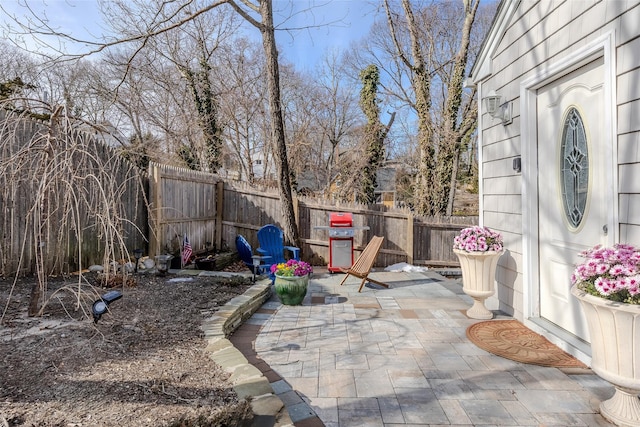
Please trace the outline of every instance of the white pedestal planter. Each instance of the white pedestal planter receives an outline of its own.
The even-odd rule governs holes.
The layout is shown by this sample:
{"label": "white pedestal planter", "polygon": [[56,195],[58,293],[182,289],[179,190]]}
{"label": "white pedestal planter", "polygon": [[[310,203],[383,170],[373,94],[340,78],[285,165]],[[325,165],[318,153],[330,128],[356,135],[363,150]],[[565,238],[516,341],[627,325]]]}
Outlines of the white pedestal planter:
{"label": "white pedestal planter", "polygon": [[579,289],[574,285],[570,291],[580,302],[588,322],[592,353],[591,368],[597,375],[614,385],[616,391],[612,398],[600,404],[600,410],[602,415],[614,424],[621,426],[640,426],[640,400],[638,396],[640,392],[640,306],[615,302],[587,294]]}
{"label": "white pedestal planter", "polygon": [[485,307],[484,301],[495,293],[495,274],[498,260],[504,251],[497,252],[493,251],[481,252],[468,252],[456,249],[453,250],[460,262],[463,280],[463,291],[468,295],[474,299],[474,305],[465,313],[470,317],[476,319],[493,319],[493,313]]}

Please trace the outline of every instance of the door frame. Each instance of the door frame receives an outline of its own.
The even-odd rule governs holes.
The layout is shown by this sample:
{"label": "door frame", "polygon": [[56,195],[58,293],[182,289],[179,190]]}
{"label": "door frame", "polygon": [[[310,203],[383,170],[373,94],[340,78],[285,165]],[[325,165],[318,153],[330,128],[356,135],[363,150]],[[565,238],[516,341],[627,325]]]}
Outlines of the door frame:
{"label": "door frame", "polygon": [[[610,233],[610,239],[617,243],[619,238],[617,187],[617,143],[616,124],[615,31],[609,31],[563,58],[553,62],[547,67],[539,67],[540,71],[520,83],[520,91],[522,166],[522,211],[523,265],[523,319],[526,326],[544,335],[552,342],[584,362],[589,363],[591,355],[590,345],[564,330],[540,317],[539,266],[538,239],[538,221],[537,150],[537,89],[542,87],[600,57],[604,58],[604,118],[603,122],[604,152],[611,164],[607,171],[607,187],[616,189],[610,200],[613,207],[606,222],[615,225]],[[568,287],[570,278],[566,278]]]}

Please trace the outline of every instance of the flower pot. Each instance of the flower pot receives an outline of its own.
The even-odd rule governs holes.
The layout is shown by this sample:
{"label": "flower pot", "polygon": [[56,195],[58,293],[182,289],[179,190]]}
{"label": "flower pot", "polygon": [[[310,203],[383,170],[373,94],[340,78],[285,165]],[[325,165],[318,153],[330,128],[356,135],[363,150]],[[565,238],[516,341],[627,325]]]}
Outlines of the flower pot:
{"label": "flower pot", "polygon": [[468,295],[473,298],[474,304],[466,313],[470,318],[479,319],[489,319],[493,318],[493,313],[485,307],[484,301],[495,293],[494,279],[498,260],[505,251],[468,252],[457,249],[452,249],[459,259],[462,272],[463,284],[463,291]]}
{"label": "flower pot", "polygon": [[304,299],[307,291],[309,275],[301,276],[285,276],[275,275],[274,285],[276,294],[282,303],[286,305],[300,305]]}
{"label": "flower pot", "polygon": [[616,302],[594,296],[582,291],[575,284],[571,289],[571,293],[579,300],[584,311],[588,324],[592,353],[591,369],[599,376],[614,385],[615,393],[612,398],[600,404],[600,410],[602,415],[614,424],[621,426],[640,426],[640,400],[637,396],[640,392],[640,306]]}

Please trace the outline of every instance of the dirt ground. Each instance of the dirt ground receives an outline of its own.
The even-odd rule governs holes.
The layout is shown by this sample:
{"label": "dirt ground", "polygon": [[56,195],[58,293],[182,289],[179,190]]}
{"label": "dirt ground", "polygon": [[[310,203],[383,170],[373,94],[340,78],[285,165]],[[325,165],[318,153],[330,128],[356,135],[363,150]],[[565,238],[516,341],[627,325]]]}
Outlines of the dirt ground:
{"label": "dirt ground", "polygon": [[[12,281],[0,280],[0,316],[4,313],[0,326],[0,426],[111,426],[231,426],[250,425],[251,409],[247,400],[240,400],[230,387],[227,374],[204,353],[205,343],[200,326],[203,320],[210,316],[230,299],[244,292],[252,283],[247,279],[191,278],[169,275],[161,277],[155,275],[135,276],[135,285],[115,288],[124,296],[110,304],[110,311],[95,324],[90,313],[93,300],[111,289],[92,285],[100,284],[95,273],[88,273],[86,282],[79,286],[78,278],[50,279],[48,294],[51,298],[41,318],[27,318],[28,297],[32,280],[24,279],[12,287]],[[81,303],[78,309],[78,295]]]}

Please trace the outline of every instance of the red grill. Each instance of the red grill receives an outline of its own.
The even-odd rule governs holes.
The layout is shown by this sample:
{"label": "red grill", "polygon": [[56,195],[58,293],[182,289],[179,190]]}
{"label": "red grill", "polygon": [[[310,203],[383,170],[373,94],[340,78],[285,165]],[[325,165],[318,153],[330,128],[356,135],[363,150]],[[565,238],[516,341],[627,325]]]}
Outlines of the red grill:
{"label": "red grill", "polygon": [[369,230],[368,226],[353,226],[353,217],[351,213],[336,212],[329,214],[329,226],[313,227],[317,229],[324,229],[328,230],[329,236],[329,259],[328,270],[333,273],[341,271],[341,268],[347,269],[352,266],[354,261],[353,246],[353,237],[356,230]]}
{"label": "red grill", "polygon": [[328,270],[332,272],[340,271],[341,268],[348,268],[352,266],[353,262],[353,237],[354,233],[352,213],[330,213],[329,244],[329,260]]}

